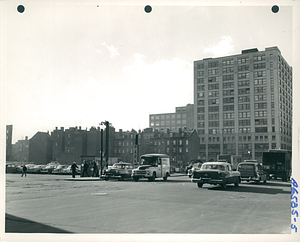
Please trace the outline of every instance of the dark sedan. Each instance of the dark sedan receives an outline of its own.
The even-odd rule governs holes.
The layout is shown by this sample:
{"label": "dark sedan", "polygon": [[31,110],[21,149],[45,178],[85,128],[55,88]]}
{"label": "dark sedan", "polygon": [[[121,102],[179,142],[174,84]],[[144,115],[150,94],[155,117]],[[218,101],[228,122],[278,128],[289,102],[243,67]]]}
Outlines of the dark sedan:
{"label": "dark sedan", "polygon": [[215,185],[221,185],[222,188],[225,188],[227,184],[232,184],[232,183],[236,186],[238,186],[241,180],[240,176],[240,172],[232,170],[231,164],[230,164],[226,162],[207,162],[202,165],[200,170],[194,170],[193,172],[191,181],[197,183],[198,187],[202,187],[204,183]]}

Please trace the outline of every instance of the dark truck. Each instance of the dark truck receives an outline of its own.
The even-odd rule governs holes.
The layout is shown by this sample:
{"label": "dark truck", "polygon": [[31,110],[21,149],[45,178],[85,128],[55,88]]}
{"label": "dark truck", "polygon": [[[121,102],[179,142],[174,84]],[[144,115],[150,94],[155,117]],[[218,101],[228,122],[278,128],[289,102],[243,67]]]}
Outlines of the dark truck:
{"label": "dark truck", "polygon": [[262,161],[263,168],[266,173],[267,171],[268,177],[269,179],[273,177],[275,179],[279,178],[278,177],[282,179],[282,181],[287,181],[290,179],[291,175],[291,151],[278,149],[272,149],[267,152],[263,152]]}

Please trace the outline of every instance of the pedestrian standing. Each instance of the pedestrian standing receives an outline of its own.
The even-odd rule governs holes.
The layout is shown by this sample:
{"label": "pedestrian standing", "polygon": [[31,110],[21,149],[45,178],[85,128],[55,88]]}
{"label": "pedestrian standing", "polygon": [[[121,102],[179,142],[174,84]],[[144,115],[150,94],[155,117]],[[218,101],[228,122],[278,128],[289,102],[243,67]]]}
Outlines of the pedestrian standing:
{"label": "pedestrian standing", "polygon": [[89,177],[88,170],[89,165],[88,164],[85,160],[84,162],[83,169],[82,177],[83,176],[84,178],[84,174],[88,175],[86,176]]}
{"label": "pedestrian standing", "polygon": [[27,169],[26,165],[23,165],[22,173],[21,177],[23,177],[24,174],[26,178],[26,175]]}
{"label": "pedestrian standing", "polygon": [[78,167],[75,162],[74,162],[71,167],[72,173],[72,177],[75,178],[76,172],[76,168],[78,168]]}
{"label": "pedestrian standing", "polygon": [[93,169],[92,178],[95,174],[96,178],[98,175],[98,167],[95,161],[93,161]]}

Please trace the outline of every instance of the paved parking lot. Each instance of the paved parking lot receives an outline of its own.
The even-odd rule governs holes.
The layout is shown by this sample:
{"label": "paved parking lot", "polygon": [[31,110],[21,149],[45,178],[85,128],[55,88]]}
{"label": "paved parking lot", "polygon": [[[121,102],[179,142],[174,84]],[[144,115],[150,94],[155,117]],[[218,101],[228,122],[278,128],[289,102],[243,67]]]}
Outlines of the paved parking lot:
{"label": "paved parking lot", "polygon": [[[69,233],[92,234],[143,234],[147,233],[156,234],[190,234],[194,235],[207,234],[289,234],[291,222],[290,209],[290,183],[278,181],[271,181],[265,184],[243,183],[238,187],[229,184],[225,190],[217,186],[205,185],[200,189],[186,176],[170,177],[166,182],[159,179],[153,182],[146,180],[135,182],[131,180],[123,181],[111,180],[107,181],[99,180],[71,180],[69,176],[29,174],[26,178],[21,178],[19,174],[6,174],[6,181],[6,233]],[[22,219],[40,226],[27,226],[28,231],[24,230],[20,231],[18,223],[22,223]]]}

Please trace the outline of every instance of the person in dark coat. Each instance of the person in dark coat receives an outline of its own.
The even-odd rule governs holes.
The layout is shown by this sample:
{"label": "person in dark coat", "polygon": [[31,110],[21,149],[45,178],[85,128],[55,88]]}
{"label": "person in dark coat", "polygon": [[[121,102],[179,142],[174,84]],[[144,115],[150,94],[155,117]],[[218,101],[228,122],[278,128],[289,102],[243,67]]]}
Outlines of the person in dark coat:
{"label": "person in dark coat", "polygon": [[93,162],[93,170],[92,177],[95,175],[96,178],[98,175],[98,167],[96,162],[94,160]]}
{"label": "person in dark coat", "polygon": [[75,162],[74,162],[71,167],[72,173],[72,177],[75,178],[76,172],[76,168],[78,168],[78,167]]}
{"label": "person in dark coat", "polygon": [[88,170],[89,166],[87,162],[85,161],[84,160],[83,171],[82,175],[84,178],[84,174],[88,175],[86,176],[89,177]]}
{"label": "person in dark coat", "polygon": [[24,165],[22,170],[22,174],[21,176],[22,178],[24,174],[26,178],[26,175],[27,169],[26,165]]}

